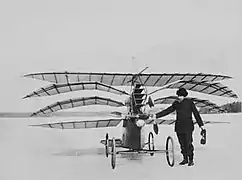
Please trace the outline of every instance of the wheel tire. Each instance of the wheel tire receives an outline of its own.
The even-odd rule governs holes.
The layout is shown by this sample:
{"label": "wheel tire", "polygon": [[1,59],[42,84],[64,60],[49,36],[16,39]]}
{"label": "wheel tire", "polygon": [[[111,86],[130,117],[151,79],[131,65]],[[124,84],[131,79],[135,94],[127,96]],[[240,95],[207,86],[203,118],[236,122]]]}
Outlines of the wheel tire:
{"label": "wheel tire", "polygon": [[[154,150],[155,149],[154,144],[154,137],[152,132],[150,132],[148,136],[148,144],[149,150]],[[153,152],[149,154],[152,156],[155,154]]]}
{"label": "wheel tire", "polygon": [[111,154],[111,163],[112,169],[114,169],[116,165],[116,147],[115,138],[112,139]]}
{"label": "wheel tire", "polygon": [[172,138],[173,137],[168,136],[166,142],[166,156],[167,162],[170,167],[173,167],[175,163],[174,148],[174,142]]}
{"label": "wheel tire", "polygon": [[108,133],[106,133],[105,140],[105,154],[107,158],[109,154],[109,138]]}

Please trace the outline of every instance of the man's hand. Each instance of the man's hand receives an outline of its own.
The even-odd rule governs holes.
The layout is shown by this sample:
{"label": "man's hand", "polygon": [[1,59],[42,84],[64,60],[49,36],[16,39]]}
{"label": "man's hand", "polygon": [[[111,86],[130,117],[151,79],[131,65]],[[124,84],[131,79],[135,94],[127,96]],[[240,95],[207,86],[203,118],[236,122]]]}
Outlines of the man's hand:
{"label": "man's hand", "polygon": [[204,126],[200,126],[201,130],[205,130]]}
{"label": "man's hand", "polygon": [[139,117],[137,118],[144,120],[150,119],[148,118],[150,117],[149,114],[141,114],[137,116]]}
{"label": "man's hand", "polygon": [[150,114],[149,115],[149,119],[153,120],[153,124],[157,124],[156,119],[156,114],[154,113]]}
{"label": "man's hand", "polygon": [[153,114],[149,114],[150,118],[152,119],[156,119],[156,113],[151,113]]}
{"label": "man's hand", "polygon": [[200,141],[201,144],[205,145],[206,143],[206,131],[203,126],[199,127],[201,128],[201,130],[200,134],[202,137]]}

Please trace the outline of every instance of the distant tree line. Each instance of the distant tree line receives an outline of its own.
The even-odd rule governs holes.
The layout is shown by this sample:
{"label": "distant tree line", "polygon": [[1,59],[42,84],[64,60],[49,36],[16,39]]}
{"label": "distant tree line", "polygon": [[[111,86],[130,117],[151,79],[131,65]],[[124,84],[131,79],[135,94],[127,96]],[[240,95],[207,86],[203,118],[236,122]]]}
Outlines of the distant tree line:
{"label": "distant tree line", "polygon": [[228,103],[221,106],[223,108],[229,112],[231,113],[242,112],[241,107],[241,102],[234,102],[232,103]]}
{"label": "distant tree line", "polygon": [[[241,103],[242,102],[231,102],[233,103],[229,103],[219,106],[224,109],[229,113],[237,113],[242,112]],[[202,108],[198,111],[203,114],[208,114],[209,112],[209,114],[213,113],[213,112],[210,111],[209,108]],[[215,111],[214,114],[215,113],[216,113]]]}

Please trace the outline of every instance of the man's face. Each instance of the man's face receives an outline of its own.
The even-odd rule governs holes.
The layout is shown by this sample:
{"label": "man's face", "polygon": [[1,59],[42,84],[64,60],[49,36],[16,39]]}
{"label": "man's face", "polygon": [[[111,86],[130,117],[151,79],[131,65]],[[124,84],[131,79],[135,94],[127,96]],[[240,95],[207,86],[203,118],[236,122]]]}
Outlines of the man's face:
{"label": "man's face", "polygon": [[180,102],[181,101],[184,99],[184,96],[178,96]]}

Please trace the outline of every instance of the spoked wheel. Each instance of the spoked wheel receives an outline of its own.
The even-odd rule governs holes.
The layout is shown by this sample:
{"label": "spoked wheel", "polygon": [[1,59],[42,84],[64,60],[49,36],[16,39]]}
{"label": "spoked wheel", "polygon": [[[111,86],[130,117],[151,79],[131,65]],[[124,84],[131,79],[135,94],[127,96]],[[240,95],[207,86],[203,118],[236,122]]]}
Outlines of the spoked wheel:
{"label": "spoked wheel", "polygon": [[[148,136],[148,144],[149,150],[154,150],[155,149],[154,144],[154,137],[152,132],[150,132]],[[155,154],[153,152],[149,154],[152,156]]]}
{"label": "spoked wheel", "polygon": [[174,149],[174,143],[172,137],[168,136],[166,142],[166,156],[167,162],[169,166],[173,167],[175,162]]}
{"label": "spoked wheel", "polygon": [[105,142],[105,154],[107,158],[109,154],[109,138],[108,133],[106,133]]}
{"label": "spoked wheel", "polygon": [[112,169],[114,169],[116,165],[116,147],[115,138],[112,139],[111,150],[111,154],[110,152],[111,156],[111,163]]}

